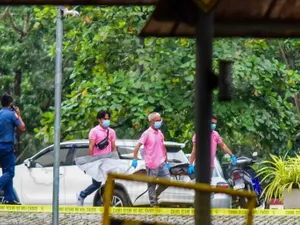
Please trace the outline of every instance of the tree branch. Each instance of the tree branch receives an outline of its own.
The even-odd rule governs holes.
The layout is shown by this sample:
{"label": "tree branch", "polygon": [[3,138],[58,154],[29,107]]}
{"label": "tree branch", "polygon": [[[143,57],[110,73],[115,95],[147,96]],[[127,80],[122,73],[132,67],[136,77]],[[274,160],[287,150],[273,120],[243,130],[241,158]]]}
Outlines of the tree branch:
{"label": "tree branch", "polygon": [[16,162],[18,162],[24,154],[29,148],[29,144],[27,144],[27,145],[20,153],[17,157],[15,161]]}
{"label": "tree branch", "polygon": [[29,21],[29,13],[28,13],[25,15],[24,24],[23,30],[18,27],[16,23],[15,23],[13,18],[13,14],[10,12],[9,7],[7,7],[4,12],[0,15],[0,19],[4,19],[7,18],[10,22],[13,29],[13,30],[21,36],[20,38],[21,42],[27,34],[28,33]]}
{"label": "tree branch", "polygon": [[23,33],[23,31],[19,28],[17,26],[13,19],[13,15],[11,13],[9,9],[8,8],[8,12],[7,16],[10,21],[11,24],[13,29],[19,34],[22,35]]}
{"label": "tree branch", "polygon": [[8,6],[0,16],[0,20],[1,19],[5,18],[8,13],[9,9]]}
{"label": "tree branch", "polygon": [[30,14],[28,13],[30,12],[26,13],[24,20],[23,32],[24,36],[26,36],[28,32],[29,22]]}
{"label": "tree branch", "polygon": [[[288,62],[285,51],[284,50],[280,42],[281,41],[277,41],[282,57],[286,65],[287,69],[290,69],[291,68],[289,63]],[[295,102],[296,110],[299,118],[300,120],[300,92],[298,93],[296,93],[294,98]],[[292,69],[294,69],[293,67]]]}
{"label": "tree branch", "polygon": [[277,43],[279,47],[282,57],[286,65],[287,69],[290,69],[290,66],[286,56],[286,54],[280,42],[281,41],[277,41]]}

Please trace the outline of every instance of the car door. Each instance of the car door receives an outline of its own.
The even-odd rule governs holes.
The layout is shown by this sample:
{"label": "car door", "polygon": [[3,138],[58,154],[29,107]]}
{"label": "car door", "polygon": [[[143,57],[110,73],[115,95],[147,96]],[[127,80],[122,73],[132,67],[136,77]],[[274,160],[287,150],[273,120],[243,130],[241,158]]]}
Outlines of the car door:
{"label": "car door", "polygon": [[[167,202],[193,203],[194,199],[194,192],[193,190],[174,187],[169,187],[161,194],[160,201]],[[180,146],[170,146],[166,145],[167,152],[168,158],[169,163],[172,165],[180,163],[181,164],[187,164],[189,163],[186,156],[183,152]],[[172,175],[170,180],[185,182],[185,183],[189,183],[194,182],[186,175]]]}
{"label": "car door", "polygon": [[[76,203],[76,197],[81,191],[85,189],[90,185],[92,184],[92,177],[84,173],[84,171],[80,170],[78,166],[74,164],[77,157],[86,156],[88,155],[88,148],[89,148],[88,144],[80,143],[76,143],[71,147],[71,151],[74,151],[74,154],[72,166],[69,166],[65,168],[65,172],[66,174],[65,178],[66,196],[66,205],[75,205]],[[91,206],[94,204],[94,200],[96,192],[92,193],[85,198],[84,203],[85,206]],[[129,165],[130,163],[131,165],[131,160],[127,160]],[[131,149],[134,149],[134,146],[131,146]],[[127,157],[131,157],[129,156],[127,155]],[[119,151],[119,146],[118,149]],[[124,152],[123,153],[126,155]]]}
{"label": "car door", "polygon": [[[130,199],[131,202],[134,206],[139,205],[148,205],[149,203],[148,192],[146,191],[148,188],[147,184],[148,183],[131,181],[121,180],[116,181],[125,189],[126,194]],[[132,162],[135,145],[128,144],[127,145],[125,141],[122,145],[117,145],[117,150],[119,154],[120,158],[120,160],[127,161],[128,165],[128,171],[125,171],[125,174],[131,174],[135,171],[136,173],[139,169],[139,174],[144,174],[145,172],[145,164],[142,155],[143,150],[143,146],[140,147],[140,151],[138,153],[138,166],[135,170],[131,165],[131,161]],[[144,172],[141,171],[140,168],[144,168]]]}
{"label": "car door", "polygon": [[[92,177],[91,177],[83,172],[85,171],[80,170],[78,166],[75,163],[75,159],[76,157],[87,156],[88,154],[88,146],[89,145],[76,143],[77,144],[72,145],[71,150],[74,154],[73,153],[72,161],[71,165],[65,167],[65,187],[66,193],[65,191],[66,200],[65,204],[68,205],[76,205],[77,197],[76,197],[81,191],[85,189],[90,185],[92,184]],[[86,197],[84,201],[84,205],[87,206],[92,206],[93,204],[94,198],[96,191],[95,192]]]}
{"label": "car door", "polygon": [[[48,205],[52,204],[53,188],[53,174],[54,156],[54,152],[53,147],[49,147],[39,154],[32,159],[32,164],[30,168],[24,167],[24,171],[22,173],[22,190],[21,188],[22,202],[24,204],[39,204]],[[61,147],[60,152],[60,161],[59,176],[60,180],[59,185],[59,204],[65,204],[65,165],[67,156],[69,151],[69,147]]]}

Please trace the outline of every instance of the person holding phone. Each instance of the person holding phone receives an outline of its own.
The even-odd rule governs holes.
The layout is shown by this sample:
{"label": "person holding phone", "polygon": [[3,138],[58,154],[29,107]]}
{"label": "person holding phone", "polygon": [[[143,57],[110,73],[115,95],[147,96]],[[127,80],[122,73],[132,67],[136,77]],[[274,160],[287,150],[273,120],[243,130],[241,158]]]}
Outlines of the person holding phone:
{"label": "person holding phone", "polygon": [[0,111],[0,163],[2,170],[2,175],[0,178],[0,190],[4,190],[4,199],[3,204],[21,204],[16,200],[13,188],[13,178],[15,174],[15,157],[14,153],[15,131],[15,127],[20,131],[25,131],[25,125],[21,117],[21,113],[19,108],[13,105],[13,98],[8,94],[6,93],[2,95],[1,100],[2,109]]}
{"label": "person holding phone", "polygon": [[[115,143],[116,139],[116,134],[115,130],[109,127],[110,125],[110,119],[111,115],[109,111],[108,111],[103,110],[99,111],[97,115],[97,119],[99,123],[96,127],[92,128],[89,134],[89,150],[88,154],[91,155],[96,155],[108,153],[116,151],[116,147]],[[84,199],[95,191],[101,186],[101,182],[95,181],[97,180],[92,179],[92,184],[85,189],[86,190],[81,191],[79,195],[77,195],[77,205],[82,207],[84,203]]]}

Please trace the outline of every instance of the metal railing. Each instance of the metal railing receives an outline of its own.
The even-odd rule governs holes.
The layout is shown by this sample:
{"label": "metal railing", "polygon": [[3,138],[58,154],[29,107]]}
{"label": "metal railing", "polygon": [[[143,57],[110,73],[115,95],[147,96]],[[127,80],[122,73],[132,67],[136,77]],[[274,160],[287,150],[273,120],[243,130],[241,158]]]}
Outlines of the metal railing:
{"label": "metal railing", "polygon": [[[256,194],[253,192],[242,191],[238,191],[231,189],[226,189],[218,187],[213,187],[207,184],[195,183],[186,183],[177,181],[173,181],[165,179],[158,179],[155,177],[151,177],[143,175],[129,175],[109,173],[107,179],[105,186],[104,199],[103,225],[110,225],[111,223],[110,212],[111,202],[113,194],[114,186],[114,180],[118,179],[123,180],[141,182],[148,183],[157,184],[175,187],[179,188],[192,189],[196,191],[202,192],[215,193],[221,193],[230,195],[235,196],[244,197],[248,199],[248,206],[247,221],[246,225],[252,225],[253,221],[253,211],[255,207],[256,201]],[[165,223],[154,223],[157,224],[167,224]]]}

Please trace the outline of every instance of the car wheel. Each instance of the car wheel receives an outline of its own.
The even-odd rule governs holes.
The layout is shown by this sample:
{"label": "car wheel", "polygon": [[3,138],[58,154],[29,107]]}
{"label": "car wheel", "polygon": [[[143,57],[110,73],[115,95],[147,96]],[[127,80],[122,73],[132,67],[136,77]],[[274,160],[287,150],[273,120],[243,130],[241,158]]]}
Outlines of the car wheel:
{"label": "car wheel", "polygon": [[[111,206],[114,207],[129,207],[130,205],[129,200],[126,194],[123,190],[118,189],[114,189],[112,198],[111,202]],[[95,202],[95,206],[101,206],[103,205],[101,199],[100,201],[100,196],[98,195],[96,200]],[[103,195],[102,199],[104,197]]]}
{"label": "car wheel", "polygon": [[94,205],[92,206],[103,206],[102,199],[101,201],[100,196],[97,192],[97,194],[94,198]]}
{"label": "car wheel", "polygon": [[1,189],[0,191],[0,204],[2,204],[4,199],[4,193]]}
{"label": "car wheel", "polygon": [[[239,203],[241,208],[247,209],[248,207],[248,199],[244,197],[240,197]],[[260,202],[260,204],[257,203],[256,206],[256,208],[261,209],[269,209],[269,205],[267,203],[263,198]]]}
{"label": "car wheel", "polygon": [[[241,208],[246,209],[248,208],[248,199],[245,197],[239,197],[239,204]],[[252,190],[251,188],[247,183],[246,186],[244,189],[244,191],[246,191],[251,192]]]}
{"label": "car wheel", "polygon": [[122,190],[116,189],[113,192],[113,198],[112,196],[111,206],[114,207],[125,207],[129,206],[128,201],[128,200],[125,194]]}
{"label": "car wheel", "polygon": [[248,199],[244,197],[240,197],[239,202],[240,207],[244,209],[247,209],[248,207]]}

